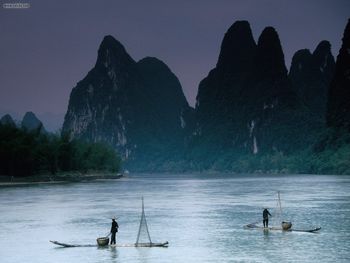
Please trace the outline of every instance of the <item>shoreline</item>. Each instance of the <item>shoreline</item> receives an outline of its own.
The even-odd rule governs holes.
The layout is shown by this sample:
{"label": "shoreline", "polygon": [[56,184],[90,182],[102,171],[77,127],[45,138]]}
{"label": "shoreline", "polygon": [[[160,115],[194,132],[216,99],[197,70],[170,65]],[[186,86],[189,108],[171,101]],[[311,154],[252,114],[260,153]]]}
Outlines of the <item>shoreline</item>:
{"label": "shoreline", "polygon": [[86,182],[100,180],[114,180],[119,179],[124,177],[126,175],[119,173],[114,174],[112,173],[96,173],[84,174],[72,172],[73,173],[68,173],[52,175],[37,175],[25,177],[0,176],[0,186],[17,186],[22,185],[45,184],[50,184],[67,183]]}

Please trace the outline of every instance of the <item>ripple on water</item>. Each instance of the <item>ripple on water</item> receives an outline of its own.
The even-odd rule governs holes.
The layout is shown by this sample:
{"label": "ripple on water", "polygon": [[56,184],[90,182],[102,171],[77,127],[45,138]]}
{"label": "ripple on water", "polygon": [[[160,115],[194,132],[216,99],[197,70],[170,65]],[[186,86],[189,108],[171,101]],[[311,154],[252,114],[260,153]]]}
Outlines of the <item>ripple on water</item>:
{"label": "ripple on water", "polygon": [[[25,187],[0,187],[0,246],[1,262],[115,262],[163,262],[350,262],[350,177],[298,175],[269,176],[259,175],[219,175],[135,175],[121,180],[57,185],[33,185]],[[120,231],[118,235],[118,243],[135,243],[140,217],[141,195],[145,198],[146,214],[153,241],[170,241],[169,249],[121,248],[88,248],[58,249],[47,241],[51,239],[74,243],[95,244],[96,237],[106,234],[110,227],[110,218],[115,215],[119,217]],[[276,191],[281,191],[283,209],[285,217],[291,219],[295,227],[302,228],[322,226],[322,231],[317,234],[254,230],[247,230],[242,227],[246,224],[256,221],[260,223],[262,208],[267,206],[273,214],[276,210]],[[27,241],[18,254],[18,243],[22,243]],[[277,224],[272,217],[270,224]]]}

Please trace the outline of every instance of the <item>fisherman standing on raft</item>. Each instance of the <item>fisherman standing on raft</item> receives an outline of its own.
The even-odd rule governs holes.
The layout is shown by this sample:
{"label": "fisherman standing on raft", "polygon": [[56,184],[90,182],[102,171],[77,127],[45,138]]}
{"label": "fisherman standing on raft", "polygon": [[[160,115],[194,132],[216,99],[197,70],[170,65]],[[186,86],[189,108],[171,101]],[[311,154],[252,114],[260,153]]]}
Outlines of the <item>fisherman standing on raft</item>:
{"label": "fisherman standing on raft", "polygon": [[114,218],[116,217],[112,218],[111,232],[111,239],[110,244],[113,245],[111,244],[116,244],[116,234],[118,231],[119,226],[117,222],[116,223],[116,218]]}
{"label": "fisherman standing on raft", "polygon": [[268,228],[268,217],[271,216],[272,216],[267,209],[266,207],[263,211],[263,222],[264,228]]}

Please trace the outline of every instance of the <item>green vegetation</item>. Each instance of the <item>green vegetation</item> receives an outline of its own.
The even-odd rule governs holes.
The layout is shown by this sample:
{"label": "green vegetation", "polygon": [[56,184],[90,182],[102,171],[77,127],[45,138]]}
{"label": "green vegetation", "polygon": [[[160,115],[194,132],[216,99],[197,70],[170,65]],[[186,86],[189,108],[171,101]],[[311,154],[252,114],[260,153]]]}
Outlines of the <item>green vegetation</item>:
{"label": "green vegetation", "polygon": [[344,133],[339,137],[331,131],[327,131],[323,137],[324,140],[303,150],[298,151],[288,154],[284,154],[280,152],[267,153],[254,155],[250,154],[229,157],[228,156],[224,159],[215,160],[212,166],[214,170],[218,170],[231,171],[239,173],[254,173],[258,172],[265,173],[285,173],[308,174],[350,174],[350,136],[348,133]]}
{"label": "green vegetation", "polygon": [[49,174],[53,175],[64,172],[78,172],[84,174],[91,172],[109,172],[114,173],[120,170],[121,160],[113,148],[101,143],[89,143],[77,140],[71,140],[68,135],[64,134],[60,136],[58,135],[40,133],[40,129],[29,131],[9,125],[0,125],[0,175],[19,177],[31,176],[39,174]]}
{"label": "green vegetation", "polygon": [[313,148],[313,154],[310,161],[312,168],[312,173],[329,174],[350,174],[350,133],[344,128],[329,128],[321,137],[319,141]]}
{"label": "green vegetation", "polygon": [[[347,131],[339,129],[329,129],[316,140],[317,144],[311,144],[305,149],[285,153],[278,151],[267,152],[254,155],[246,151],[224,148],[220,149],[209,143],[201,147],[189,145],[187,151],[179,151],[172,147],[173,151],[163,152],[155,146],[159,144],[153,144],[153,150],[147,158],[137,158],[137,165],[131,167],[132,171],[164,172],[206,172],[210,171],[242,173],[277,173],[320,174],[350,174],[350,135]],[[102,143],[90,143],[80,140],[71,140],[67,134],[57,135],[42,133],[40,129],[29,131],[9,125],[0,125],[0,175],[19,177],[27,177],[37,175],[55,175],[59,178],[63,178],[71,180],[84,174],[99,173],[116,173],[120,170],[121,160],[113,148]]]}
{"label": "green vegetation", "polygon": [[272,174],[279,173],[312,174],[350,174],[350,135],[347,131],[339,129],[329,129],[313,140],[318,143],[311,143],[304,148],[286,153],[279,151],[274,151],[259,153],[255,155],[247,151],[224,148],[220,150],[209,144],[199,147],[193,147],[186,152],[175,152],[170,156],[161,155],[153,157],[151,162],[146,160],[138,162],[139,166],[134,166],[130,168],[134,171],[163,172],[208,172],[251,173],[268,173]]}

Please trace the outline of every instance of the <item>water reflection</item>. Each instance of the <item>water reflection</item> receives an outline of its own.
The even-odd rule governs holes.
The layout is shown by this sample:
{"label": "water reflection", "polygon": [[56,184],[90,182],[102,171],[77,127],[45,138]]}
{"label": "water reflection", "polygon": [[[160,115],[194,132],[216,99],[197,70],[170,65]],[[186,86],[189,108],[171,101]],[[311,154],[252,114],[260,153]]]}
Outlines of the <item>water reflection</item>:
{"label": "water reflection", "polygon": [[111,258],[114,262],[115,261],[118,259],[118,249],[115,247],[110,247],[110,250],[111,254],[110,252]]}
{"label": "water reflection", "polygon": [[269,240],[269,236],[270,232],[268,229],[263,229],[263,231],[264,241],[268,241]]}

